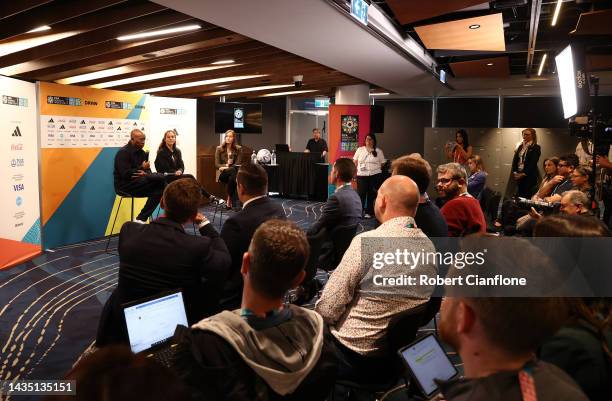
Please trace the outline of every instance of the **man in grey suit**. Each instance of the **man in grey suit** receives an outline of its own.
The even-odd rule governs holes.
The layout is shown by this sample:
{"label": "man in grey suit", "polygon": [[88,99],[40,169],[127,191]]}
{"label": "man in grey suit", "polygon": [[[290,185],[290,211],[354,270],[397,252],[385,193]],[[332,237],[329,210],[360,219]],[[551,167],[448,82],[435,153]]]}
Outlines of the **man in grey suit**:
{"label": "man in grey suit", "polygon": [[331,173],[331,182],[336,186],[336,190],[328,199],[322,210],[322,215],[311,227],[308,231],[308,235],[313,235],[319,232],[322,228],[326,228],[329,233],[333,228],[341,226],[348,226],[357,224],[361,217],[362,210],[361,201],[356,191],[352,188],[351,183],[355,174],[356,170],[354,162],[348,158],[339,158],[334,164]]}

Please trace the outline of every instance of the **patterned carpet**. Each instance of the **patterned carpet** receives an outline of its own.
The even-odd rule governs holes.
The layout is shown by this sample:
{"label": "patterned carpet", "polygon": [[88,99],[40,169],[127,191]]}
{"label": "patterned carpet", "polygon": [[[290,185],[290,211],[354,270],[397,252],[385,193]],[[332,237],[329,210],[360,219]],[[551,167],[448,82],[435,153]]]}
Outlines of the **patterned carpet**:
{"label": "patterned carpet", "polygon": [[[101,308],[117,284],[118,256],[105,253],[106,239],[84,243],[71,245],[47,251],[33,260],[10,269],[0,272],[0,372],[0,380],[29,379],[53,379],[62,377],[84,350],[94,342]],[[275,198],[282,205],[288,218],[297,223],[301,228],[306,229],[320,216],[323,203]],[[201,210],[217,227],[235,211],[224,212],[221,220],[219,214],[214,216],[214,207],[206,207]],[[358,228],[359,232],[373,228],[375,220],[364,220]],[[111,241],[111,248],[116,247],[117,238]],[[187,226],[187,232],[193,232],[193,227]]]}

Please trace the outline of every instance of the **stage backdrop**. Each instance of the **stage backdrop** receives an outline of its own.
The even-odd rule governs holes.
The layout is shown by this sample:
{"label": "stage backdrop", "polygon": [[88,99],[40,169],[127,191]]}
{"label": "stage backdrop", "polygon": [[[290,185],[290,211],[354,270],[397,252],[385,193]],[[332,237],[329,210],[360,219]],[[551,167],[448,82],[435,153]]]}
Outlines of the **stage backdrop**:
{"label": "stage backdrop", "polygon": [[40,253],[41,247],[38,160],[38,143],[36,89],[35,84],[0,76],[0,131],[3,135],[2,146],[0,146],[0,163],[2,167],[0,178],[0,269],[8,267],[26,260]]}

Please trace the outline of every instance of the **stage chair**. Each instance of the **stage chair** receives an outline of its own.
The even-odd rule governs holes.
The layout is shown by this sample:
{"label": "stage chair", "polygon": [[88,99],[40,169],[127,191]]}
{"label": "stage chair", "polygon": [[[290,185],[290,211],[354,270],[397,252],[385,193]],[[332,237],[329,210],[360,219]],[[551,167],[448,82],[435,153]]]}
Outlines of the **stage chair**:
{"label": "stage chair", "polygon": [[[115,189],[115,193],[120,197],[119,205],[118,205],[110,232],[105,249],[105,253],[108,253],[111,238],[113,237],[113,232],[117,218],[118,218],[118,214],[121,208],[121,205],[124,199],[129,198],[131,203],[131,208],[130,221],[134,221],[134,199],[143,197],[137,197],[130,194],[117,189]],[[158,206],[157,217],[159,214],[161,209]]]}

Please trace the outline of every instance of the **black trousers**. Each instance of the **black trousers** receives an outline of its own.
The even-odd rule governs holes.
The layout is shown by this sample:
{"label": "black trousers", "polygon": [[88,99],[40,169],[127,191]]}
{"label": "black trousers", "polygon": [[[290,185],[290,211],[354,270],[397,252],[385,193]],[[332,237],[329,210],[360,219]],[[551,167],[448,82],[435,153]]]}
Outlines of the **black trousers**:
{"label": "black trousers", "polygon": [[230,167],[220,172],[219,181],[220,182],[227,184],[227,194],[233,199],[237,192],[237,185],[236,181],[237,169],[236,167]]}
{"label": "black trousers", "polygon": [[142,221],[146,221],[152,214],[159,204],[166,184],[164,175],[160,174],[149,174],[142,177],[138,177],[119,187],[121,191],[136,197],[148,197],[147,201],[142,209],[136,218]]}
{"label": "black trousers", "polygon": [[381,185],[382,173],[381,173],[370,176],[357,176],[357,191],[361,199],[362,208],[366,214],[374,215],[374,206],[376,199],[378,189]]}
{"label": "black trousers", "polygon": [[[190,174],[185,174],[177,175],[172,174],[165,176],[165,178],[166,184],[170,184],[170,183],[179,179],[192,179],[196,181],[199,184],[194,176]],[[204,197],[208,199],[211,195],[203,188],[205,187],[200,186],[201,192]]]}
{"label": "black trousers", "polygon": [[522,197],[529,199],[537,192],[537,176],[526,176],[518,181],[517,186],[517,196]]}

